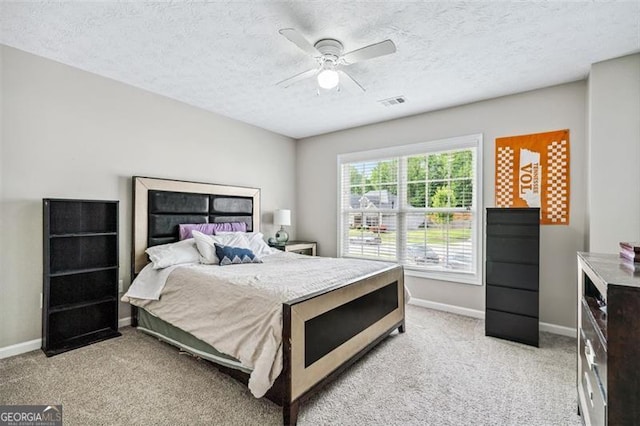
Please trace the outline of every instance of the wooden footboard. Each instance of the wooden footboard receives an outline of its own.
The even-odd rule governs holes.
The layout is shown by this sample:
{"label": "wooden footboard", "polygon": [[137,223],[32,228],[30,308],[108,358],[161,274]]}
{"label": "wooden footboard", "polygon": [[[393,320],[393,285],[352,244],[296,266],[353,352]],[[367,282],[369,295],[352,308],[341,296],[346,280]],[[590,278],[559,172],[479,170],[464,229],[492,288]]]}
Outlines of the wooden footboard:
{"label": "wooden footboard", "polygon": [[331,290],[309,295],[283,304],[283,359],[282,386],[283,420],[285,425],[296,424],[299,405],[367,352],[397,328],[404,333],[405,309],[403,275],[402,266],[393,266]]}

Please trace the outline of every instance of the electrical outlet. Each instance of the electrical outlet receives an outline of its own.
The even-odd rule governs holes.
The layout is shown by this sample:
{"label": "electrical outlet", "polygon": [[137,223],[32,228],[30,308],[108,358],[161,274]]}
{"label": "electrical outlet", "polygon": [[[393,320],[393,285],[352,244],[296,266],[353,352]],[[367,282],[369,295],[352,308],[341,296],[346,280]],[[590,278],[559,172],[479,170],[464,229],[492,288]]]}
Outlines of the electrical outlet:
{"label": "electrical outlet", "polygon": [[123,280],[119,280],[118,285],[119,283],[119,292],[122,293],[124,292],[124,285]]}

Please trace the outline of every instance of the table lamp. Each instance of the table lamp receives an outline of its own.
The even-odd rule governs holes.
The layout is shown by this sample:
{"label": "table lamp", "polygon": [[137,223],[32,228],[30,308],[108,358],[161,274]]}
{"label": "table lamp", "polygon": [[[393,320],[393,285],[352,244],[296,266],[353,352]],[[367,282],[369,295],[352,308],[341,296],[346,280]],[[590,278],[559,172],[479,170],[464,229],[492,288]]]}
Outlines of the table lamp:
{"label": "table lamp", "polygon": [[291,211],[287,209],[280,209],[274,211],[274,225],[280,225],[280,230],[276,232],[275,237],[277,244],[281,245],[285,244],[288,240],[289,236],[283,226],[290,226],[291,222]]}

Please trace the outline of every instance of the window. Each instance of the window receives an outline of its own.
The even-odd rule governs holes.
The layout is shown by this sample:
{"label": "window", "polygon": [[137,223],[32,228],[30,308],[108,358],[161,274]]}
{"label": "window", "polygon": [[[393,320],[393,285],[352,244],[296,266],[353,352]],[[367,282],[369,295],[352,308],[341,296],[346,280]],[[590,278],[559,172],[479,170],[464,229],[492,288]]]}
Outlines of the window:
{"label": "window", "polygon": [[339,256],[393,261],[403,264],[408,274],[439,279],[481,284],[481,211],[477,210],[481,202],[481,134],[425,143],[343,155],[339,156]]}

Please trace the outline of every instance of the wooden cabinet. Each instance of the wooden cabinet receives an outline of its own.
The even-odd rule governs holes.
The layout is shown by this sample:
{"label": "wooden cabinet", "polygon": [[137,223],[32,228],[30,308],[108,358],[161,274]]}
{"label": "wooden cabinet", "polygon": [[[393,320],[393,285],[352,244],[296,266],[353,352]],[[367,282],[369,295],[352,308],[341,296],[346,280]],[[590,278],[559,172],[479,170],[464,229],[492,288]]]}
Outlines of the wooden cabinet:
{"label": "wooden cabinet", "polygon": [[316,256],[317,242],[295,241],[289,241],[283,245],[270,245],[273,247],[283,251],[289,252],[293,252],[312,256]]}
{"label": "wooden cabinet", "polygon": [[538,346],[539,338],[539,218],[540,212],[538,208],[488,208],[486,222],[486,308],[485,329],[486,335]]}
{"label": "wooden cabinet", "polygon": [[627,270],[627,265],[615,254],[578,253],[578,336],[577,381],[579,411],[586,425],[640,425],[640,320],[640,274]]}
{"label": "wooden cabinet", "polygon": [[50,356],[105,339],[118,336],[118,270],[118,201],[69,200],[61,199],[43,199],[43,282],[42,349],[46,355]]}

